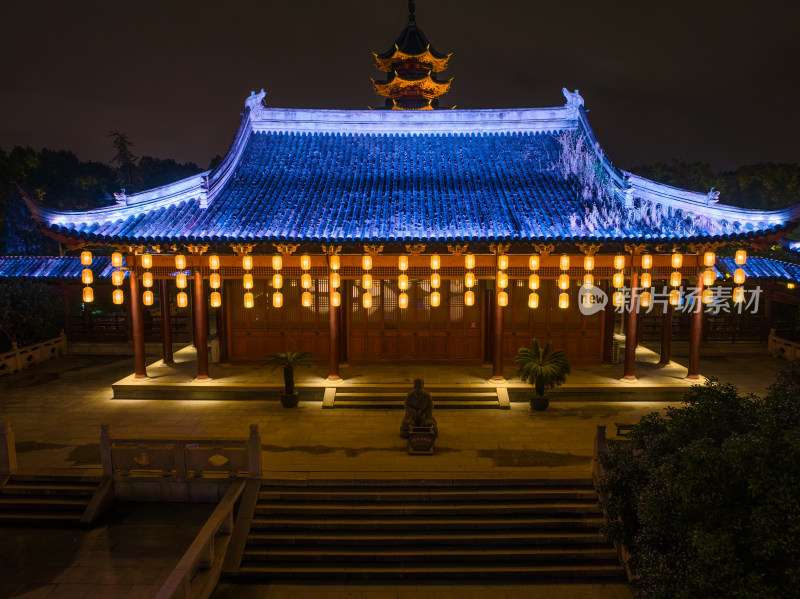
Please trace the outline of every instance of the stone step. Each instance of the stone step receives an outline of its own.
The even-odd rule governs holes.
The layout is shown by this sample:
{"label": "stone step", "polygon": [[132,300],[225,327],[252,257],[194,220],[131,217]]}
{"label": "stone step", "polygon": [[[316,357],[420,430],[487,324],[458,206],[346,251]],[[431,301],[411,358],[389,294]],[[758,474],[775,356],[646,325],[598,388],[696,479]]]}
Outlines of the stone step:
{"label": "stone step", "polygon": [[53,497],[47,496],[38,496],[22,495],[10,496],[2,495],[0,498],[0,510],[33,510],[44,511],[67,510],[72,511],[77,510],[82,513],[90,502],[90,498]]}
{"label": "stone step", "polygon": [[289,563],[291,564],[248,564],[240,568],[239,575],[263,578],[298,578],[306,580],[317,578],[386,578],[412,580],[419,579],[448,579],[485,578],[490,577],[494,580],[505,577],[514,578],[530,578],[538,580],[623,580],[625,571],[618,565],[605,564],[567,565],[492,565],[486,564],[419,566],[407,566],[403,564],[385,564],[369,566],[358,566],[325,564],[315,565]]}
{"label": "stone step", "polygon": [[295,518],[274,518],[254,517],[251,522],[251,532],[257,530],[324,530],[361,531],[368,530],[447,531],[466,530],[472,532],[481,530],[498,531],[512,530],[516,531],[545,530],[559,529],[566,530],[598,531],[603,523],[602,517],[596,516],[584,517],[572,514],[561,517],[531,517],[522,519],[512,517],[506,518],[500,517],[475,519],[463,518],[438,518],[434,519],[418,518],[388,518],[380,519],[355,517],[334,519],[306,516]]}
{"label": "stone step", "polygon": [[[399,398],[404,401],[408,393],[396,392],[363,392],[337,391],[335,397],[364,399],[383,398]],[[432,395],[433,402],[440,401],[446,401],[458,398],[486,398],[497,399],[497,395],[496,391],[460,391],[437,395]]]}
{"label": "stone step", "polygon": [[[334,408],[363,408],[386,409],[404,409],[404,401],[400,400],[382,399],[341,400],[337,398],[334,403]],[[499,403],[496,399],[491,401],[487,400],[478,400],[474,401],[462,400],[453,400],[434,404],[436,409],[452,409],[456,408],[473,409],[478,409],[485,408],[490,409],[499,408]]]}
{"label": "stone step", "polygon": [[346,488],[354,491],[378,488],[407,489],[422,493],[428,490],[443,489],[469,489],[522,488],[579,488],[583,490],[594,490],[592,478],[566,478],[502,477],[479,479],[468,476],[459,479],[458,475],[446,478],[419,477],[375,478],[377,479],[329,476],[318,476],[313,478],[287,479],[275,475],[271,478],[264,478],[261,483],[261,490],[272,490],[276,488],[291,490],[305,489],[335,489]]}
{"label": "stone step", "polygon": [[24,511],[0,511],[0,526],[20,525],[25,526],[38,523],[45,524],[51,524],[66,523],[72,525],[80,523],[83,512],[62,513],[64,512],[46,512]]}
{"label": "stone step", "polygon": [[256,561],[273,561],[280,560],[309,562],[329,560],[333,562],[342,561],[365,563],[381,561],[400,562],[410,565],[416,562],[427,563],[450,561],[461,564],[470,561],[493,561],[502,560],[506,562],[521,561],[525,563],[544,562],[581,561],[617,561],[617,555],[613,547],[577,549],[571,548],[498,548],[466,549],[455,546],[434,549],[414,550],[371,548],[366,550],[348,549],[320,549],[312,547],[304,548],[281,548],[273,549],[249,548],[244,551],[243,559],[249,562]]}
{"label": "stone step", "polygon": [[435,502],[446,501],[513,501],[526,500],[533,501],[567,499],[597,503],[597,493],[591,489],[577,489],[572,486],[541,488],[443,488],[412,490],[414,489],[392,487],[370,488],[318,489],[301,489],[291,488],[262,490],[259,494],[259,501],[269,501],[278,500],[299,502],[323,501],[348,502],[358,501],[362,502],[371,501]]}
{"label": "stone step", "polygon": [[74,484],[70,483],[56,484],[35,483],[23,482],[12,480],[2,488],[2,495],[55,495],[60,496],[64,495],[75,496],[91,496],[97,488],[97,484],[91,483],[82,483]]}
{"label": "stone step", "polygon": [[255,511],[256,515],[277,515],[312,514],[334,516],[345,516],[357,513],[362,516],[417,515],[498,515],[525,514],[529,515],[542,514],[600,514],[596,499],[594,503],[567,502],[551,503],[543,503],[523,502],[514,504],[468,503],[437,503],[433,505],[400,503],[362,503],[336,504],[332,502],[312,504],[304,503],[287,503],[273,502],[256,505]]}
{"label": "stone step", "polygon": [[75,485],[80,485],[84,484],[97,486],[100,482],[101,478],[97,476],[67,475],[49,474],[20,474],[16,473],[11,476],[9,483],[14,482],[24,482],[32,484],[42,484],[46,486],[55,484],[64,483]]}
{"label": "stone step", "polygon": [[438,533],[418,533],[388,534],[384,531],[357,533],[347,530],[340,533],[318,532],[294,532],[290,534],[282,532],[251,532],[248,538],[248,545],[291,546],[299,545],[322,546],[416,546],[450,545],[471,546],[517,545],[536,546],[580,546],[591,547],[596,545],[609,546],[605,536],[599,533],[553,531],[545,532],[501,532],[493,530],[462,533],[445,530]]}

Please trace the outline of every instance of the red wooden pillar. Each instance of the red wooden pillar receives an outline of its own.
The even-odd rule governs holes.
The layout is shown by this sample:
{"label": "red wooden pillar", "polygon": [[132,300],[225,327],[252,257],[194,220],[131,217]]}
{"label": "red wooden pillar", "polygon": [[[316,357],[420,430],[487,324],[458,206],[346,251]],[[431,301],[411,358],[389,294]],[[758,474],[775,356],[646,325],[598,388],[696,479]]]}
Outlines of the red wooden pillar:
{"label": "red wooden pillar", "polygon": [[503,373],[503,308],[498,300],[500,293],[504,291],[499,284],[499,278],[500,270],[496,269],[493,315],[493,375],[490,380],[497,382],[501,382],[505,381]]}
{"label": "red wooden pillar", "polygon": [[208,379],[208,350],[207,346],[208,330],[207,310],[203,277],[200,268],[196,267],[194,274],[194,284],[193,311],[195,319],[194,326],[194,336],[197,355],[197,379]]}
{"label": "red wooden pillar", "polygon": [[134,374],[135,378],[147,378],[145,358],[145,349],[143,315],[143,308],[135,268],[135,257],[131,255],[125,260],[129,266],[129,278],[131,302],[131,324],[134,352],[134,363],[135,367]]}
{"label": "red wooden pillar", "polygon": [[639,294],[638,285],[638,267],[633,265],[633,255],[631,261],[630,294],[630,298],[626,320],[626,328],[625,332],[626,338],[624,371],[623,380],[636,381],[635,368],[635,356],[638,338],[637,332],[638,318],[638,298]]}
{"label": "red wooden pillar", "polygon": [[172,349],[171,320],[169,291],[167,278],[159,280],[159,297],[161,320],[162,359],[164,365],[174,365]]}
{"label": "red wooden pillar", "polygon": [[[329,295],[329,374],[326,380],[333,381],[337,381],[341,380],[339,370],[340,360],[339,349],[340,351],[339,328],[340,323],[339,312],[340,307],[335,307],[333,302],[334,294],[338,292],[331,284],[329,275],[328,285]],[[330,267],[330,254],[328,257],[329,273],[334,272]]]}
{"label": "red wooden pillar", "polygon": [[612,300],[614,290],[610,281],[605,281],[604,290],[607,295],[607,302],[603,314],[604,321],[603,340],[603,362],[609,364],[613,363],[613,346],[615,331],[615,309]]}
{"label": "red wooden pillar", "polygon": [[668,365],[671,360],[671,337],[673,322],[673,307],[671,304],[667,303],[666,309],[663,314],[662,321],[662,332],[661,347],[659,365]]}
{"label": "red wooden pillar", "polygon": [[[699,379],[700,346],[702,338],[703,318],[704,306],[702,302],[703,285],[702,276],[702,270],[698,268],[696,287],[695,302],[691,316],[689,342],[689,358],[687,379]],[[700,256],[698,256],[698,261],[700,260]]]}
{"label": "red wooden pillar", "polygon": [[226,290],[224,281],[221,281],[220,287],[217,291],[221,294],[222,300],[220,307],[216,309],[216,319],[217,333],[219,345],[219,362],[226,365],[229,361],[228,340],[228,331],[227,312],[228,308],[227,306],[228,298],[225,292]]}

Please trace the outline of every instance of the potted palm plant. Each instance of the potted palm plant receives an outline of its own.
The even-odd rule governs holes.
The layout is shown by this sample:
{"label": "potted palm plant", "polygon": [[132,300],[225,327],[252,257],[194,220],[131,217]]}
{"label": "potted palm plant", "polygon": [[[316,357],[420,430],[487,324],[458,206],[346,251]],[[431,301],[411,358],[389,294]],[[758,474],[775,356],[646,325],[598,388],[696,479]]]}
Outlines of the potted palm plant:
{"label": "potted palm plant", "polygon": [[297,352],[287,351],[269,355],[266,364],[272,366],[272,371],[279,367],[283,368],[284,386],[284,392],[280,394],[281,403],[284,407],[288,408],[297,406],[299,393],[296,391],[294,381],[294,367],[299,366],[312,367],[309,352]]}
{"label": "potted palm plant", "polygon": [[546,390],[554,389],[564,383],[571,369],[567,361],[563,350],[552,351],[552,341],[548,341],[544,348],[540,347],[537,339],[532,339],[533,350],[523,347],[518,349],[514,362],[519,364],[517,374],[521,380],[534,386],[534,392],[530,400],[531,409],[540,411],[546,409],[549,405],[549,397],[545,394]]}

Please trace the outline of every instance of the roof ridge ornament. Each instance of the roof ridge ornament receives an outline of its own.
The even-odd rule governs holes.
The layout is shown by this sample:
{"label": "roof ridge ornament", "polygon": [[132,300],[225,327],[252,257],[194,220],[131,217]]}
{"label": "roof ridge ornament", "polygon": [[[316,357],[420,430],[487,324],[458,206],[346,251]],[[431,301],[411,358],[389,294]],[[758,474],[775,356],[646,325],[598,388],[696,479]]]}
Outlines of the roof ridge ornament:
{"label": "roof ridge ornament", "polygon": [[267,106],[265,101],[266,99],[266,94],[263,87],[259,93],[252,91],[249,97],[245,101],[245,107],[251,112],[251,117],[257,120],[263,118],[263,115]]}
{"label": "roof ridge ornament", "polygon": [[566,108],[572,118],[578,118],[579,110],[584,107],[584,100],[577,89],[573,92],[571,92],[566,88],[562,88],[562,92],[566,100],[565,108]]}
{"label": "roof ridge ornament", "polygon": [[707,205],[711,205],[715,204],[719,202],[720,195],[720,191],[716,190],[713,186],[706,196],[706,201]]}

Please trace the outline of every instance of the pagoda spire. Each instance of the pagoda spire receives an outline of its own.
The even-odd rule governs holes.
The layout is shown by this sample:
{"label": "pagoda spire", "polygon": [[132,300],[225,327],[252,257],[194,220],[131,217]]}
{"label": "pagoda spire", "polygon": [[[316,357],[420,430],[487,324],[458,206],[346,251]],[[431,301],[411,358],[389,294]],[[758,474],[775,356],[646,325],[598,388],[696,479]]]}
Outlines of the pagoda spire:
{"label": "pagoda spire", "polygon": [[377,68],[388,74],[385,81],[372,80],[376,93],[386,98],[385,105],[387,109],[410,110],[431,110],[439,107],[439,97],[449,91],[452,80],[438,81],[436,74],[444,71],[447,67],[451,54],[442,54],[434,49],[416,23],[415,0],[408,0],[408,23],[394,42],[393,47],[381,54],[374,53]]}

